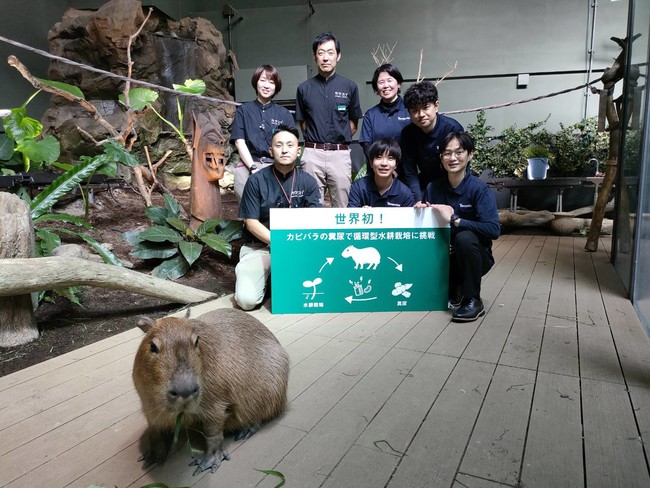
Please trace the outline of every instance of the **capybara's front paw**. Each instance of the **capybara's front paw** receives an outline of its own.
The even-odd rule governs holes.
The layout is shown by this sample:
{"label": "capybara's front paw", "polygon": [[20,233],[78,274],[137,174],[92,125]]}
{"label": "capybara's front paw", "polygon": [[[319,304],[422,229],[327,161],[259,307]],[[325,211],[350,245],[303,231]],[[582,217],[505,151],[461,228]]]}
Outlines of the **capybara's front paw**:
{"label": "capybara's front paw", "polygon": [[227,451],[219,449],[216,453],[210,455],[206,452],[203,458],[199,459],[195,459],[189,466],[196,465],[197,467],[193,474],[195,476],[208,469],[214,474],[221,464],[222,460],[231,460],[229,453]]}
{"label": "capybara's front paw", "polygon": [[149,449],[145,450],[139,461],[144,461],[144,466],[145,468],[155,464],[162,465],[166,461],[169,451],[171,443],[171,434],[163,432],[155,431],[153,429],[149,431]]}

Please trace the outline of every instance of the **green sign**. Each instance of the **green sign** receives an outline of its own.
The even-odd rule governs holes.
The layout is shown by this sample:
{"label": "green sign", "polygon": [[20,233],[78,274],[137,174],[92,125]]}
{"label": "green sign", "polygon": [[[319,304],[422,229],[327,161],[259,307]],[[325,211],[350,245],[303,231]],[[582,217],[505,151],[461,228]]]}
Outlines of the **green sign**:
{"label": "green sign", "polygon": [[450,230],[449,224],[440,222],[433,209],[397,208],[346,208],[284,209],[270,210],[272,313],[302,313],[447,310]]}

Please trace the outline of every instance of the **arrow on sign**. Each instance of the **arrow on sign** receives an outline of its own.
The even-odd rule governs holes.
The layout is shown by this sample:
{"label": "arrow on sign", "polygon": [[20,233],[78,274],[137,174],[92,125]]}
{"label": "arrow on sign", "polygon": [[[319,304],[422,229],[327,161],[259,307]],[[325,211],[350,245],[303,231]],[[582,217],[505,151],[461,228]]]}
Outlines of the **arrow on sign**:
{"label": "arrow on sign", "polygon": [[390,260],[396,265],[396,269],[401,272],[403,271],[402,266],[402,264],[398,264],[395,260],[389,257],[386,257]]}
{"label": "arrow on sign", "polygon": [[335,258],[328,257],[330,258],[326,258],[326,262],[322,265],[319,271],[319,273],[322,272],[323,268],[327,265],[331,265],[334,259]]}
{"label": "arrow on sign", "polygon": [[346,301],[351,304],[354,301],[368,301],[377,299],[377,297],[374,297],[362,299],[356,299],[351,296],[349,296],[345,298]]}

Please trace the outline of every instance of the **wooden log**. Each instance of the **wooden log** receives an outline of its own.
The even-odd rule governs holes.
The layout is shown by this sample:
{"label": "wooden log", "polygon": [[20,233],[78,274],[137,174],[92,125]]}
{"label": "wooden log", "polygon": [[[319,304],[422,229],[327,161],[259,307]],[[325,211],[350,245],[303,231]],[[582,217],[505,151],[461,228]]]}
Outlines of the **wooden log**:
{"label": "wooden log", "polygon": [[[35,248],[33,227],[29,207],[25,202],[15,195],[7,192],[0,192],[0,258],[29,258],[34,256]],[[34,314],[35,302],[28,291],[7,296],[0,296],[0,347],[10,347],[26,343],[38,338],[39,333]]]}
{"label": "wooden log", "polygon": [[556,217],[550,212],[545,210],[541,211],[522,211],[512,212],[508,210],[499,211],[499,222],[505,227],[545,227]]}
{"label": "wooden log", "polygon": [[216,294],[158,278],[121,267],[93,262],[78,258],[51,256],[31,259],[0,259],[0,296],[9,296],[54,288],[87,285],[103,287],[127,291],[163,299],[176,303],[194,303],[217,297]]}

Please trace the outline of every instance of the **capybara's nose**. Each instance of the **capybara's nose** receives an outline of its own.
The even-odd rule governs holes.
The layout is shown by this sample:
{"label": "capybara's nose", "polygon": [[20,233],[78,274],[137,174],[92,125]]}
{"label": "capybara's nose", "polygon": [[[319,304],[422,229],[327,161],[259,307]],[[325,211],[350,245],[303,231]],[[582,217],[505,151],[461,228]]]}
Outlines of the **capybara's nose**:
{"label": "capybara's nose", "polygon": [[181,371],[183,372],[178,372],[174,375],[170,389],[168,391],[168,397],[170,401],[176,400],[177,398],[186,399],[197,394],[199,390],[199,385],[197,381],[196,376],[188,371]]}

